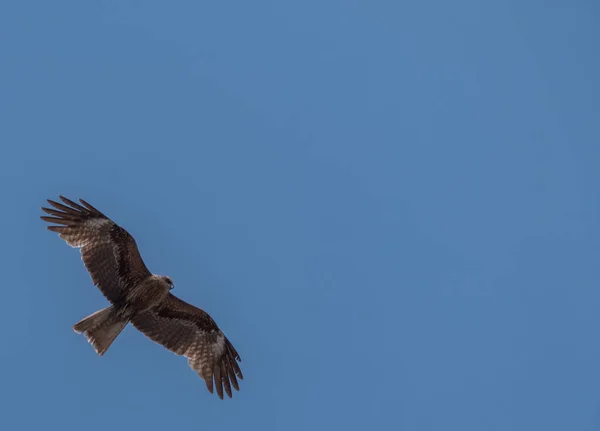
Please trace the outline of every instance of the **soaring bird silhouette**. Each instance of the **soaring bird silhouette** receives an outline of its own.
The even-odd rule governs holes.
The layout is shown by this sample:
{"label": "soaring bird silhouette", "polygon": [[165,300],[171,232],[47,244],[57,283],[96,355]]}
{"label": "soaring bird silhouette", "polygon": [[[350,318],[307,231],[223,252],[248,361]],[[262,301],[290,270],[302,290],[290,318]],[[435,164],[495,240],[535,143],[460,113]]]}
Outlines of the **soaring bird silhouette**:
{"label": "soaring bird silhouette", "polygon": [[82,259],[94,283],[112,305],[90,315],[72,327],[78,333],[83,333],[101,357],[129,322],[150,339],[172,351],[187,358],[190,367],[204,379],[208,390],[212,393],[215,386],[219,397],[223,400],[223,389],[230,398],[232,394],[231,387],[239,391],[238,379],[244,379],[238,363],[242,360],[233,346],[211,317],[204,311],[180,299],[171,293],[173,282],[170,277],[152,274],[144,263],[134,239],[128,232],[84,200],[79,198],[79,204],[60,195],[61,203],[51,200],[47,201],[53,208],[41,208],[48,216],[40,216],[44,221],[56,224],[47,227],[71,246],[80,249]]}

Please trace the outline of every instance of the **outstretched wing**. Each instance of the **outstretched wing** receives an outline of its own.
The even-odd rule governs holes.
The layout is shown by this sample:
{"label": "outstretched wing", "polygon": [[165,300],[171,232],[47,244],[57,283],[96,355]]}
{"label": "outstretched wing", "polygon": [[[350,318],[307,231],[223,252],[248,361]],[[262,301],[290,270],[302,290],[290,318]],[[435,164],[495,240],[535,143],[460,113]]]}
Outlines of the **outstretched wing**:
{"label": "outstretched wing", "polygon": [[42,208],[42,210],[52,216],[41,216],[42,220],[60,225],[46,227],[56,233],[72,247],[80,248],[82,259],[94,283],[111,303],[118,302],[130,288],[151,275],[142,259],[134,239],[130,234],[84,200],[79,199],[81,205],[61,196],[61,200],[65,205],[51,200],[47,201],[53,208]]}
{"label": "outstretched wing", "polygon": [[232,387],[239,392],[238,379],[244,379],[237,361],[241,362],[241,358],[233,346],[218,327],[212,318],[204,311],[180,299],[170,293],[160,308],[143,313],[134,317],[130,323],[152,340],[177,354],[186,357],[191,368],[196,371],[205,381],[208,389],[212,394],[215,385],[219,397],[223,400],[223,388],[231,399]]}

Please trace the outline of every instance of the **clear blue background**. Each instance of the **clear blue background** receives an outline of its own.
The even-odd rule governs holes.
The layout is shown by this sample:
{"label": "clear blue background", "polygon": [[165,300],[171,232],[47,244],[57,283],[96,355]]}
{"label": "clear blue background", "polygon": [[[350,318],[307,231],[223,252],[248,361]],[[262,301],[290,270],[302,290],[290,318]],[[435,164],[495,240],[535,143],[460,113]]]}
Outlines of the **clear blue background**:
{"label": "clear blue background", "polygon": [[[207,429],[232,430],[597,430],[600,426],[600,194],[600,34],[598,2],[590,1],[218,1],[84,1],[3,1],[0,6],[0,156],[2,294],[0,368],[0,428],[8,430]],[[220,401],[188,367],[186,362],[128,327],[102,359],[70,326],[107,303],[92,285],[77,252],[44,228],[39,207],[59,194],[85,198],[135,235],[149,269],[174,277],[176,295],[209,311],[240,352],[245,379],[232,400]]]}

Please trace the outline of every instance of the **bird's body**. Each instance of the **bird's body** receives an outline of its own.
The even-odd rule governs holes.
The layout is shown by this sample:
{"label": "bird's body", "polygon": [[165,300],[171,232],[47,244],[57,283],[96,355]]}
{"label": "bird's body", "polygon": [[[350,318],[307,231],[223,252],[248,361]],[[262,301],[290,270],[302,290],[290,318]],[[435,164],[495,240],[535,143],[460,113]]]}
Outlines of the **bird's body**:
{"label": "bird's body", "polygon": [[123,306],[134,309],[138,314],[155,308],[161,304],[167,297],[170,291],[173,287],[169,278],[162,276],[151,275],[135,286],[131,290],[124,299]]}
{"label": "bird's body", "polygon": [[137,248],[136,242],[130,234],[88,203],[80,199],[81,205],[61,196],[62,204],[48,199],[52,208],[42,208],[49,216],[41,216],[43,220],[60,225],[48,227],[73,247],[80,248],[82,259],[94,282],[111,304],[108,308],[97,311],[74,325],[74,330],[85,335],[98,354],[102,356],[127,324],[131,323],[149,338],[177,354],[187,356],[189,365],[205,380],[208,390],[212,393],[215,385],[219,396],[223,399],[223,390],[231,397],[231,387],[239,391],[237,379],[243,377],[237,361],[242,361],[235,349],[210,316],[202,310],[174,296],[170,291],[174,287],[170,277],[152,274],[145,265]]}

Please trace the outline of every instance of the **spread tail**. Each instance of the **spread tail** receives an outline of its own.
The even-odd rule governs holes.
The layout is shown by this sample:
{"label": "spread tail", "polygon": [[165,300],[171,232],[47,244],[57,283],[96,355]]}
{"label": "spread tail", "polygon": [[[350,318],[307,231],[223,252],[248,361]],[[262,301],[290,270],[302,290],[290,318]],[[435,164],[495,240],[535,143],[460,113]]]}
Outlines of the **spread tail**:
{"label": "spread tail", "polygon": [[76,333],[83,333],[94,348],[98,355],[102,356],[127,324],[129,320],[118,315],[113,305],[98,311],[83,319],[72,327]]}

